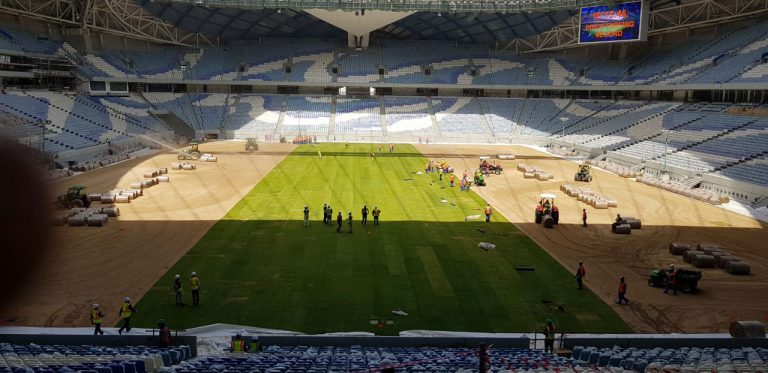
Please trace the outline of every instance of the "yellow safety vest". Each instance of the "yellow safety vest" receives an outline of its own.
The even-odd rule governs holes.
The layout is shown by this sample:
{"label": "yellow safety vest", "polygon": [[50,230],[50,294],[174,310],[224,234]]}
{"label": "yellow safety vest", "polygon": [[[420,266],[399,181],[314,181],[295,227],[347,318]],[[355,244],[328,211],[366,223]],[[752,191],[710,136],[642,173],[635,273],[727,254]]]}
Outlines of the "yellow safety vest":
{"label": "yellow safety vest", "polygon": [[245,348],[245,341],[243,340],[236,340],[232,341],[232,351],[235,352],[244,352]]}
{"label": "yellow safety vest", "polygon": [[100,312],[97,308],[96,310],[92,310],[92,316],[91,314],[92,323],[95,324],[101,324],[103,320],[102,319],[102,315],[101,317]]}
{"label": "yellow safety vest", "polygon": [[126,318],[130,317],[132,313],[131,310],[131,305],[128,303],[123,303],[122,307],[121,305],[120,317],[122,318]]}
{"label": "yellow safety vest", "polygon": [[199,289],[200,281],[198,277],[196,276],[190,278],[190,288],[193,290],[197,290]]}

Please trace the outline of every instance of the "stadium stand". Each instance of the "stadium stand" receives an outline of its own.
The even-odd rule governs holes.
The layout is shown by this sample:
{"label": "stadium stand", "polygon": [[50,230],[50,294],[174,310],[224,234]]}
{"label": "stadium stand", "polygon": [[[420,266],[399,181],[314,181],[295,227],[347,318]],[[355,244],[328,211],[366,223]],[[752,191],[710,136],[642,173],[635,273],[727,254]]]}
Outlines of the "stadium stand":
{"label": "stadium stand", "polygon": [[278,124],[278,129],[282,124],[282,131],[303,134],[308,134],[325,135],[329,133],[329,127],[331,123],[331,109],[332,105],[331,98],[326,96],[289,96],[287,99],[283,122]]}
{"label": "stadium stand", "polygon": [[385,97],[384,101],[386,109],[387,133],[394,136],[401,135],[422,135],[427,137],[436,135],[433,125],[430,104],[427,98],[421,97]]}
{"label": "stadium stand", "polygon": [[261,95],[245,94],[234,98],[234,104],[229,108],[230,112],[225,129],[234,131],[236,136],[249,137],[254,137],[258,135],[267,133],[271,134],[275,132],[282,110],[283,103],[285,102],[285,96],[273,95]]}
{"label": "stadium stand", "polygon": [[363,133],[372,136],[382,136],[381,115],[381,103],[379,99],[346,99],[338,98],[336,104],[336,109],[335,122],[336,126],[335,131],[336,134],[352,133]]}
{"label": "stadium stand", "polygon": [[669,349],[659,348],[600,348],[576,346],[573,350],[573,365],[620,368],[637,372],[662,371],[715,371],[719,372],[728,371],[765,371],[768,360],[768,349],[747,347],[731,349],[721,348],[712,348],[682,347]]}
{"label": "stadium stand", "polygon": [[[477,349],[463,348],[409,348],[387,347],[363,347],[359,346],[345,347],[271,346],[267,346],[259,353],[242,356],[207,357],[190,363],[189,372],[206,370],[305,372],[309,373],[330,372],[377,371],[382,368],[392,367],[398,372],[442,372],[475,371],[479,365]],[[565,368],[570,365],[568,359],[546,354],[536,350],[505,348],[494,348],[489,351],[489,355],[492,371]]]}
{"label": "stadium stand", "polygon": [[158,371],[164,367],[171,367],[191,358],[191,350],[189,346],[182,346],[167,348],[159,348],[139,346],[133,347],[110,347],[86,345],[78,346],[44,345],[31,344],[27,345],[16,345],[5,343],[0,343],[0,372],[24,372],[31,371],[44,373],[53,372],[96,372],[100,373],[127,372],[141,373]]}

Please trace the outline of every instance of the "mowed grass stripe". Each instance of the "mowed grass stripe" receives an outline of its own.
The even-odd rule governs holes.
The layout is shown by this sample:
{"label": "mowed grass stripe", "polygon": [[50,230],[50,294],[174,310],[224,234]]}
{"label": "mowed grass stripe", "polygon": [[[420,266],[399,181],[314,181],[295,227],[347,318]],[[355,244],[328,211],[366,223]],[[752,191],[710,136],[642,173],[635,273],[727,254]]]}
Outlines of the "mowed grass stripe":
{"label": "mowed grass stripe", "polygon": [[[177,329],[221,322],[314,333],[337,331],[373,331],[380,334],[394,334],[401,330],[422,329],[503,332],[537,330],[546,318],[554,318],[565,331],[625,332],[629,330],[616,314],[589,291],[577,292],[572,276],[510,223],[497,214],[489,225],[481,221],[464,221],[465,216],[481,214],[485,203],[477,194],[458,191],[436,175],[418,175],[427,160],[411,146],[398,145],[396,154],[378,154],[375,161],[368,155],[377,147],[367,144],[323,144],[317,147],[302,146],[280,163],[190,250],[139,302],[136,325],[150,327],[161,317]],[[172,278],[177,272],[185,277],[193,270],[202,276],[202,306],[194,308],[173,306]],[[382,225],[360,225],[360,210],[364,204],[382,209]],[[334,225],[326,226],[321,223],[323,203],[330,203],[334,211]],[[311,226],[302,227],[304,205],[311,207]],[[485,252],[476,246],[480,241],[493,242],[498,248]],[[341,211],[344,218],[342,233],[336,233],[335,217]],[[353,234],[347,233],[346,216],[351,211],[354,217]],[[369,320],[393,320],[395,325],[371,326]],[[517,272],[514,266],[533,266],[535,272]],[[392,309],[402,309],[410,314],[406,317],[392,316]],[[185,301],[191,302],[189,291],[185,291]],[[318,148],[324,153],[322,160],[317,157]]]}

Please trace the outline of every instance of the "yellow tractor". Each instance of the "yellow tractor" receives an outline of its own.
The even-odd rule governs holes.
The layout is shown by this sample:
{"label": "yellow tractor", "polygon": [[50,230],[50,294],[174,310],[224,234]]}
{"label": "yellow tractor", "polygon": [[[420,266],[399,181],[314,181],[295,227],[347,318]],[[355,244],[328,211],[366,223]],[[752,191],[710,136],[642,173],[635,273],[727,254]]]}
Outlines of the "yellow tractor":
{"label": "yellow tractor", "polygon": [[590,173],[590,165],[588,164],[581,164],[580,163],[578,172],[575,175],[574,180],[577,181],[589,182],[593,179]]}
{"label": "yellow tractor", "polygon": [[199,143],[195,142],[191,142],[189,148],[181,150],[178,155],[178,160],[196,160],[200,158],[201,154],[198,148]]}

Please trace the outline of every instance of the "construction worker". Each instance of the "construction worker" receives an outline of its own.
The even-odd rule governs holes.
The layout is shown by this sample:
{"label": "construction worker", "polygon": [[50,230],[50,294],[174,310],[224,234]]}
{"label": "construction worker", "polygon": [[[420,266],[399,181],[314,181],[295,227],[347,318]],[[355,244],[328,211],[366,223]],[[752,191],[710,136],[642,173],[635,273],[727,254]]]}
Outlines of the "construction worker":
{"label": "construction worker", "polygon": [[374,220],[374,225],[378,225],[379,223],[379,216],[381,212],[381,210],[377,209],[379,208],[375,206],[373,210],[372,209],[372,213]]}
{"label": "construction worker", "polygon": [[616,227],[620,224],[621,224],[622,219],[620,215],[621,214],[617,214],[617,216],[614,222],[613,224],[612,222],[612,231],[615,231]]}
{"label": "construction worker", "polygon": [[578,289],[581,290],[583,289],[583,279],[585,276],[585,269],[583,265],[583,261],[578,261],[578,266],[575,277],[576,280],[578,285]]}
{"label": "construction worker", "polygon": [[183,306],[182,295],[182,282],[180,274],[176,274],[174,279],[173,288],[175,293],[176,303],[177,306]]}
{"label": "construction worker", "polygon": [[364,206],[361,211],[362,219],[361,224],[363,225],[367,225],[367,218],[369,210],[368,211],[367,205],[364,205]]}
{"label": "construction worker", "polygon": [[440,165],[440,167],[438,167],[437,172],[439,176],[439,180],[442,180],[443,174],[443,169]]}
{"label": "construction worker", "polygon": [[374,152],[371,152],[371,160],[376,160],[376,156]]}
{"label": "construction worker", "polygon": [[625,280],[626,279],[622,276],[620,279],[618,290],[618,294],[617,303],[620,304],[625,303],[623,304],[628,304],[628,300],[626,297],[627,286]]}
{"label": "construction worker", "polygon": [[159,347],[169,347],[172,343],[170,330],[163,319],[158,320],[159,338]]}
{"label": "construction worker", "polygon": [[122,304],[118,313],[123,323],[118,331],[120,335],[124,330],[129,333],[131,329],[130,324],[130,319],[133,313],[137,312],[131,303],[131,300],[128,296],[124,298],[124,303]]}
{"label": "construction worker", "polygon": [[553,353],[556,329],[551,319],[547,319],[546,324],[544,330],[544,348],[545,352]]}
{"label": "construction worker", "polygon": [[341,227],[342,227],[342,223],[343,219],[342,214],[340,211],[337,216],[337,233],[340,233]]}
{"label": "construction worker", "polygon": [[486,222],[490,222],[491,214],[492,214],[492,210],[490,206],[491,205],[486,205],[485,209],[484,213],[485,211]]}
{"label": "construction worker", "polygon": [[322,154],[320,150],[318,150],[318,155],[319,159],[322,159]]}
{"label": "construction worker", "polygon": [[352,225],[353,219],[352,214],[350,211],[348,214],[348,219],[347,217],[348,223],[348,233],[352,233]]}
{"label": "construction worker", "polygon": [[328,208],[327,204],[324,204],[323,207],[323,224],[327,224],[328,216]]}
{"label": "construction worker", "polygon": [[93,304],[93,308],[91,312],[91,322],[94,326],[94,335],[102,335],[105,333],[101,329],[101,324],[102,326],[104,314],[100,310],[99,304]]}
{"label": "construction worker", "polygon": [[244,340],[240,334],[236,334],[236,335],[231,342],[231,351],[234,352],[247,352],[248,350],[248,345],[245,340]]}
{"label": "construction worker", "polygon": [[190,281],[190,290],[191,288],[193,302],[193,306],[198,306],[199,304],[200,296],[199,298],[200,286],[200,279],[197,275],[195,271],[191,272]]}
{"label": "construction worker", "polygon": [[454,187],[455,177],[456,176],[452,173],[449,175],[450,187]]}
{"label": "construction worker", "polygon": [[329,203],[328,208],[328,219],[327,223],[328,225],[332,225],[333,213],[333,211],[331,206]]}
{"label": "construction worker", "polygon": [[425,173],[428,174],[429,174],[430,170],[430,162],[428,161],[425,165]]}
{"label": "construction worker", "polygon": [[664,293],[667,294],[670,289],[672,290],[674,295],[677,295],[676,282],[676,272],[675,268],[673,264],[670,264],[669,267],[667,274],[667,281],[665,285]]}
{"label": "construction worker", "polygon": [[308,206],[305,206],[303,211],[304,217],[304,226],[309,226],[309,210]]}

